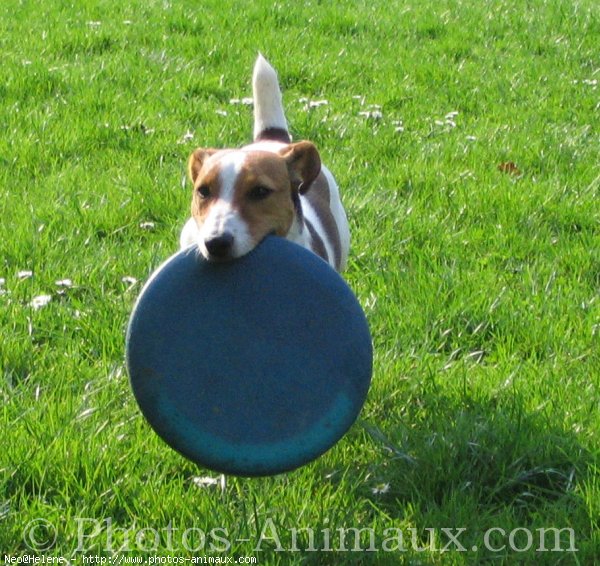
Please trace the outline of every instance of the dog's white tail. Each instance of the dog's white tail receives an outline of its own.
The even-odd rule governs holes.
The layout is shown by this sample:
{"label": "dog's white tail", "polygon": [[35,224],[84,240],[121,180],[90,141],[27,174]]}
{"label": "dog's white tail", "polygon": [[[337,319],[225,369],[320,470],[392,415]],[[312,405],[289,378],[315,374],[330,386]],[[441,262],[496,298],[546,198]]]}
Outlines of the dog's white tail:
{"label": "dog's white tail", "polygon": [[259,54],[254,67],[253,82],[254,116],[254,141],[261,141],[272,140],[290,144],[291,140],[283,108],[281,93],[276,72],[263,56]]}

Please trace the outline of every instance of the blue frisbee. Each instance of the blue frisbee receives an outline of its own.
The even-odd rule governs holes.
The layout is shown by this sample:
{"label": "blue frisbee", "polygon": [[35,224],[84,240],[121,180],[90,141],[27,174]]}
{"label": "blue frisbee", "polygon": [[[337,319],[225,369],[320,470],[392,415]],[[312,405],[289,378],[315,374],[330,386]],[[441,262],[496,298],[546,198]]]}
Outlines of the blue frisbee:
{"label": "blue frisbee", "polygon": [[270,236],[249,254],[233,261],[221,263],[207,262],[193,247],[175,254],[156,270],[141,292],[130,319],[127,333],[126,359],[133,392],[145,418],[166,443],[198,465],[223,473],[242,476],[274,475],[304,465],[330,449],[348,430],[364,405],[372,374],[372,341],[362,308],[344,280],[325,262],[311,252],[284,239]]}

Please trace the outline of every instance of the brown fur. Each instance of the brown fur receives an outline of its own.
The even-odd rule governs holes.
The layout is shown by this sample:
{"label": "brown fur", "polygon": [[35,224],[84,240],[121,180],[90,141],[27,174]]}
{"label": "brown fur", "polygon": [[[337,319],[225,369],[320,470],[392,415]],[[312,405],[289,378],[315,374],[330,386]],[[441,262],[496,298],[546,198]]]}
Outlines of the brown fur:
{"label": "brown fur", "polygon": [[[236,181],[233,204],[247,224],[252,238],[257,242],[272,232],[283,237],[289,232],[294,216],[293,202],[291,196],[291,187],[286,163],[281,158],[274,154],[266,152],[256,152],[249,155],[245,166]],[[255,186],[263,186],[274,191],[268,198],[256,202],[248,199],[248,194]]]}
{"label": "brown fur", "polygon": [[[307,192],[320,172],[321,164],[319,154],[311,142],[299,142],[287,146],[278,154],[265,151],[248,151],[246,162],[235,183],[232,206],[246,223],[252,239],[257,243],[270,233],[285,237],[291,228],[295,216],[294,193]],[[225,154],[232,150],[219,150],[199,148],[191,154],[188,166],[189,174],[194,186],[191,211],[198,224],[202,224],[212,204],[217,201],[220,192],[219,167],[219,154]],[[254,200],[249,197],[250,190],[258,186],[265,187],[273,192],[264,200]],[[202,199],[198,192],[198,188],[206,185],[210,190],[210,197]]]}
{"label": "brown fur", "polygon": [[312,207],[315,211],[324,229],[327,239],[331,242],[335,255],[334,260],[335,266],[339,269],[341,261],[341,246],[337,224],[331,212],[329,186],[326,178],[322,172],[317,177],[313,182],[306,196]]}

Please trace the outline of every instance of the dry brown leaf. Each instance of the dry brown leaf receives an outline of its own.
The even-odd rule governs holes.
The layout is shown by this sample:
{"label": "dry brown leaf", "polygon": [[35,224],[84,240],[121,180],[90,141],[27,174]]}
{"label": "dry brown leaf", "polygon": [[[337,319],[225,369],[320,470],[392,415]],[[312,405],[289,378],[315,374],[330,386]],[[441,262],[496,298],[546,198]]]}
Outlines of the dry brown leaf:
{"label": "dry brown leaf", "polygon": [[514,162],[508,161],[509,162],[504,162],[498,165],[498,170],[505,173],[516,176],[520,176],[522,174],[520,170]]}

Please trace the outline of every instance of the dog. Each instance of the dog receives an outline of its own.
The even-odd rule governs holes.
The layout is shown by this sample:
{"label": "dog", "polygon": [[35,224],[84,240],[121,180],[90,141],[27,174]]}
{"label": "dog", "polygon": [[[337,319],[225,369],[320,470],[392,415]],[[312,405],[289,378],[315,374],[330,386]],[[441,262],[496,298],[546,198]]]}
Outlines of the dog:
{"label": "dog", "polygon": [[233,260],[247,254],[267,236],[273,234],[286,238],[314,252],[338,271],[342,271],[347,263],[350,241],[349,225],[340,197],[338,186],[331,172],[323,165],[316,147],[309,141],[292,142],[282,104],[282,97],[276,72],[260,53],[253,70],[254,142],[239,149],[196,149],[189,158],[188,171],[193,187],[191,214],[181,233],[180,244],[183,249],[195,244],[201,254],[209,261],[224,261]]}

